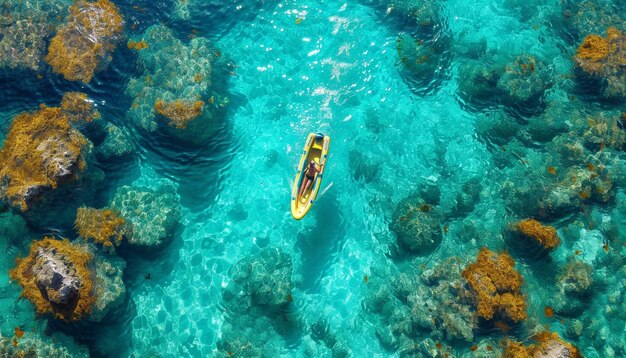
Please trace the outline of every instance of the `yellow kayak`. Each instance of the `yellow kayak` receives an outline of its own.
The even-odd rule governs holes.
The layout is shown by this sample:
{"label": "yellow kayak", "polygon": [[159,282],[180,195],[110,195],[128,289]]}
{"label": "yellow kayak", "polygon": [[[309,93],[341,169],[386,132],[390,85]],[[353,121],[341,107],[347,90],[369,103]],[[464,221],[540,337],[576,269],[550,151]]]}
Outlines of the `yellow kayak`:
{"label": "yellow kayak", "polygon": [[[309,211],[315,200],[321,185],[327,159],[330,142],[330,137],[320,133],[309,133],[301,156],[292,190],[291,201],[291,212],[294,219],[299,220],[303,218]],[[304,178],[304,173],[308,164],[311,160],[315,161],[320,172],[315,174],[312,185],[299,198],[298,194]]]}

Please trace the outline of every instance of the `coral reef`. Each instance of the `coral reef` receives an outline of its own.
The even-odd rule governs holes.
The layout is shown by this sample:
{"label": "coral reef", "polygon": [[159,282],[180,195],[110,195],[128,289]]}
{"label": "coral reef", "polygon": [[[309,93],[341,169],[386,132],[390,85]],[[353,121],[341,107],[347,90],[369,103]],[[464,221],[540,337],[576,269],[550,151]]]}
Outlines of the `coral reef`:
{"label": "coral reef", "polygon": [[551,304],[554,310],[560,315],[573,316],[578,316],[585,308],[589,298],[593,293],[592,287],[594,283],[593,278],[593,268],[588,264],[582,261],[572,257],[562,269],[558,276],[556,284],[556,292],[551,299]]}
{"label": "coral reef", "polygon": [[606,147],[613,148],[619,150],[626,150],[626,132],[624,129],[624,120],[622,111],[605,111],[579,117],[575,122],[575,129],[578,136],[582,137],[582,142],[585,147],[592,151],[598,151]]}
{"label": "coral reef", "polygon": [[83,207],[78,209],[76,215],[75,226],[80,237],[86,240],[90,240],[109,249],[119,246],[123,238],[132,236],[132,227],[126,221],[117,211],[107,208],[102,209],[88,208]]}
{"label": "coral reef", "polygon": [[221,53],[214,49],[208,40],[203,38],[193,38],[188,45],[176,38],[171,30],[162,25],[154,25],[147,29],[141,38],[130,42],[128,44],[142,43],[146,45],[137,50],[139,62],[144,69],[144,75],[130,80],[125,92],[135,100],[127,114],[136,125],[150,132],[156,131],[159,127],[167,133],[190,143],[201,143],[212,135],[219,126],[216,116],[229,100],[215,91],[216,75],[221,72],[214,70]]}
{"label": "coral reef", "polygon": [[346,341],[337,336],[337,334],[331,331],[325,319],[321,319],[311,325],[309,330],[310,334],[310,337],[316,342],[323,344],[328,349],[330,354],[334,357],[352,357],[352,352]]}
{"label": "coral reef", "polygon": [[381,0],[377,0],[377,2],[380,6],[384,7],[386,11],[397,16],[410,19],[412,23],[411,27],[416,25],[422,28],[429,29],[438,25],[441,21],[441,4],[439,0],[414,1],[412,0],[395,0],[389,1]]}
{"label": "coral reef", "polygon": [[521,55],[507,61],[499,55],[494,55],[495,59],[508,64],[503,66],[496,62],[492,66],[485,61],[469,61],[461,69],[458,93],[460,98],[466,103],[479,109],[500,105],[504,105],[524,115],[537,114],[545,110],[545,103],[544,99],[546,91],[553,86],[553,76],[551,68],[541,60],[531,55]]}
{"label": "coral reef", "polygon": [[460,192],[457,193],[455,206],[452,209],[452,216],[463,216],[468,214],[473,210],[480,200],[480,194],[483,188],[480,178],[472,178],[463,184]]}
{"label": "coral reef", "polygon": [[414,194],[400,201],[397,205],[392,217],[392,221],[389,227],[396,235],[399,244],[414,254],[423,255],[430,253],[441,243],[442,237],[441,226],[443,217],[438,208],[428,203],[418,194]]}
{"label": "coral reef", "polygon": [[462,264],[458,258],[454,257],[444,260],[431,269],[425,270],[413,265],[400,271],[393,265],[376,265],[371,268],[372,272],[364,286],[364,305],[367,311],[374,314],[381,321],[376,323],[376,334],[383,347],[395,351],[402,356],[409,356],[422,349],[427,342],[423,341],[424,338],[473,341],[474,337],[473,331],[476,326],[476,318],[472,310],[471,296],[461,275]]}
{"label": "coral reef", "polygon": [[410,81],[416,82],[416,85],[410,87],[414,90],[419,90],[420,94],[425,94],[429,93],[437,87],[444,76],[450,62],[449,55],[449,49],[450,39],[446,32],[442,32],[437,36],[430,38],[421,36],[417,37],[405,33],[400,35],[396,41],[396,49],[403,69],[407,71]]}
{"label": "coral reef", "polygon": [[101,321],[111,309],[117,306],[123,301],[125,294],[125,288],[122,278],[125,263],[122,259],[112,256],[105,256],[95,253],[92,246],[72,243],[67,240],[58,240],[51,237],[44,237],[44,239],[32,242],[28,256],[17,260],[15,268],[10,271],[10,278],[22,287],[22,296],[32,302],[38,314],[50,314],[56,318],[67,321],[87,320],[97,322]]}
{"label": "coral reef", "polygon": [[83,319],[91,314],[95,300],[92,273],[89,267],[93,258],[91,254],[83,250],[80,246],[74,245],[66,240],[61,241],[50,237],[46,237],[40,241],[36,241],[31,244],[29,255],[17,261],[16,267],[10,272],[10,277],[22,286],[22,296],[27,298],[33,303],[38,314],[51,314],[56,318],[68,321],[75,321]]}
{"label": "coral reef", "polygon": [[126,288],[123,281],[123,274],[126,264],[121,258],[115,256],[94,254],[92,273],[94,277],[94,291],[95,301],[93,305],[92,313],[89,317],[89,321],[99,322],[112,310],[120,305],[124,302],[126,292]]}
{"label": "coral reef", "polygon": [[94,2],[83,0],[78,0],[70,7],[67,22],[58,29],[56,34],[52,39],[48,48],[48,53],[45,58],[46,62],[52,66],[54,72],[62,74],[68,80],[89,83],[97,70],[102,69],[110,60],[110,54],[115,48],[123,33],[123,20],[115,4],[108,0],[99,0]]}
{"label": "coral reef", "polygon": [[289,304],[291,295],[292,285],[291,277],[292,273],[292,264],[290,256],[278,249],[272,248],[264,249],[257,255],[247,257],[239,261],[230,269],[229,274],[231,281],[224,291],[223,297],[229,304],[230,309],[244,312],[251,306],[261,306],[273,309]]}
{"label": "coral reef", "polygon": [[578,349],[571,344],[563,341],[557,333],[551,332],[544,332],[533,335],[533,339],[536,343],[525,346],[518,342],[507,340],[505,343],[505,350],[502,357],[509,358],[526,358],[531,357],[535,358],[544,357],[549,358],[553,357],[564,358],[578,358],[582,357]]}
{"label": "coral reef", "polygon": [[62,358],[75,358],[89,357],[89,351],[84,347],[79,346],[72,342],[59,342],[54,338],[48,338],[28,332],[22,331],[20,335],[16,334],[14,338],[3,336],[0,333],[0,356],[8,358],[35,358],[39,357]]}
{"label": "coral reef", "polygon": [[108,123],[105,129],[106,135],[104,139],[96,148],[95,153],[97,158],[103,160],[108,160],[112,158],[120,158],[128,156],[134,153],[135,148],[127,131],[112,124]]}
{"label": "coral reef", "polygon": [[180,100],[175,100],[171,102],[166,102],[160,99],[154,105],[156,113],[168,119],[169,120],[168,125],[172,126],[179,129],[183,129],[187,127],[188,123],[199,117],[202,114],[205,102],[203,101],[188,102]]}
{"label": "coral reef", "polygon": [[532,219],[527,219],[516,222],[510,225],[510,229],[521,238],[535,242],[545,249],[551,250],[556,248],[560,243],[560,239],[557,234],[556,229],[550,226],[545,226],[538,221],[531,218]]}
{"label": "coral reef", "polygon": [[45,23],[41,22],[37,22],[31,18],[19,20],[7,27],[0,26],[0,67],[19,68],[24,68],[36,71],[40,69],[44,51],[45,51],[45,39],[49,34],[49,30]]}
{"label": "coral reef", "polygon": [[230,283],[224,288],[223,295],[224,303],[228,310],[237,314],[228,315],[222,329],[222,336],[216,345],[222,356],[238,355],[243,356],[261,356],[278,354],[279,344],[284,340],[284,336],[289,334],[298,328],[292,326],[282,309],[286,308],[292,300],[292,290],[294,285],[292,279],[292,260],[290,256],[279,249],[273,248],[265,248],[255,255],[246,256],[232,266],[229,271]]}
{"label": "coral reef", "polygon": [[70,122],[74,125],[86,125],[102,118],[100,114],[93,104],[93,102],[88,99],[87,95],[81,92],[66,92],[62,99],[60,107],[67,115]]}
{"label": "coral reef", "polygon": [[608,3],[592,0],[565,0],[561,2],[561,12],[559,17],[560,23],[556,24],[564,33],[568,41],[579,43],[581,39],[589,34],[600,33],[608,27],[623,24],[625,20],[618,6],[607,6]]}
{"label": "coral reef", "polygon": [[619,29],[610,26],[606,31],[606,37],[602,37],[594,34],[588,35],[582,42],[578,48],[574,61],[577,67],[582,70],[585,74],[601,81],[601,91],[603,96],[609,98],[622,98],[626,96],[626,37]]}
{"label": "coral reef", "polygon": [[462,274],[474,294],[473,298],[477,316],[489,320],[502,320],[514,322],[523,321],[527,317],[525,299],[521,292],[522,276],[514,269],[515,261],[506,253],[497,254],[486,248],[482,248],[477,256],[476,262],[469,265],[463,270]]}
{"label": "coral reef", "polygon": [[123,186],[118,189],[111,203],[111,207],[119,212],[123,218],[132,225],[132,235],[128,237],[126,242],[131,245],[146,247],[158,247],[164,244],[173,234],[181,215],[179,198],[173,185],[169,183],[164,183],[156,190],[144,187]]}
{"label": "coral reef", "polygon": [[52,0],[48,1],[32,0],[23,0],[19,1],[5,0],[0,5],[0,68],[7,67],[13,69],[27,69],[35,71],[41,70],[46,49],[46,41],[54,32],[59,22],[63,18],[71,1],[67,0]]}
{"label": "coral reef", "polygon": [[38,111],[31,113],[22,113],[14,118],[9,132],[0,151],[0,197],[7,201],[14,207],[24,211],[28,210],[31,203],[39,199],[48,191],[55,189],[66,182],[79,181],[87,166],[88,158],[91,151],[91,143],[78,131],[71,127],[68,115],[60,108],[52,108],[42,105]]}

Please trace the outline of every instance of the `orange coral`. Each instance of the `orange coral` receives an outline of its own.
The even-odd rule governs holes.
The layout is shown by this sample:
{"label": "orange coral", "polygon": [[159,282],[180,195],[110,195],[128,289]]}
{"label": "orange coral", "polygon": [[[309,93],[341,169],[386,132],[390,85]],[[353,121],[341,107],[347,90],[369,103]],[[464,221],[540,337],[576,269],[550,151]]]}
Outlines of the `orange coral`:
{"label": "orange coral", "polygon": [[576,63],[585,71],[591,74],[598,74],[604,72],[609,68],[624,66],[626,65],[626,58],[624,56],[622,47],[626,44],[626,37],[616,28],[611,27],[607,29],[607,37],[603,37],[593,34],[586,37],[578,48],[575,58]]}
{"label": "orange coral", "polygon": [[[27,257],[16,260],[16,267],[9,272],[10,279],[17,282],[23,288],[21,296],[30,300],[34,305],[38,314],[51,313],[57,318],[69,321],[79,320],[90,314],[95,301],[92,273],[89,267],[92,261],[92,255],[66,240],[57,240],[51,237],[44,237],[43,239],[32,243]],[[76,273],[76,277],[80,280],[80,286],[78,290],[78,301],[72,311],[68,312],[56,308],[44,296],[37,284],[33,269],[36,265],[40,265],[42,260],[39,254],[40,250],[53,252],[74,268]],[[48,291],[47,295],[52,298],[55,293]]]}
{"label": "orange coral", "polygon": [[71,123],[90,123],[95,120],[101,118],[100,113],[94,107],[91,101],[89,101],[86,94],[79,92],[68,92],[63,95],[61,105],[61,109],[66,112]]}
{"label": "orange coral", "polygon": [[505,350],[503,354],[503,358],[527,358],[531,357],[535,358],[550,356],[557,356],[562,357],[565,352],[569,353],[569,358],[580,358],[581,355],[577,348],[571,344],[563,341],[557,333],[553,332],[542,332],[533,336],[533,340],[537,342],[528,346],[525,346],[518,342],[507,340],[505,343]]}
{"label": "orange coral", "polygon": [[560,239],[557,234],[556,229],[550,226],[546,226],[534,219],[526,219],[513,224],[512,226],[515,231],[525,237],[534,240],[546,249],[555,249],[560,243]]}
{"label": "orange coral", "polygon": [[496,316],[517,322],[526,319],[526,306],[524,298],[521,293],[522,277],[514,268],[515,262],[507,253],[497,254],[483,247],[479,253],[475,262],[466,267],[462,274],[475,295],[476,314],[480,317],[490,320]]}
{"label": "orange coral", "polygon": [[136,50],[138,51],[149,47],[147,43],[144,41],[129,41],[127,44],[128,48],[131,49]]}
{"label": "orange coral", "polygon": [[54,189],[63,182],[77,178],[78,174],[86,168],[86,162],[83,153],[88,143],[87,139],[79,132],[71,127],[66,113],[59,108],[50,108],[42,105],[39,110],[33,113],[23,113],[15,117],[0,153],[0,182],[5,182],[0,185],[0,195],[6,196],[11,203],[23,211],[28,209],[28,201],[32,201],[33,191],[39,191],[38,196],[43,190]]}
{"label": "orange coral", "polygon": [[125,234],[127,234],[128,228],[126,224],[126,220],[116,211],[109,209],[78,208],[75,223],[79,236],[84,239],[91,240],[106,247],[119,246]]}
{"label": "orange coral", "polygon": [[67,80],[75,81],[79,80],[85,83],[89,83],[93,77],[94,73],[101,65],[101,61],[107,57],[108,53],[115,49],[115,40],[123,33],[123,21],[116,6],[110,0],[99,0],[95,2],[90,2],[83,0],[77,0],[69,9],[70,14],[67,23],[62,26],[51,41],[48,50],[48,54],[45,58],[46,62],[52,66],[54,72],[63,74]]}
{"label": "orange coral", "polygon": [[17,326],[14,329],[14,334],[16,338],[20,338],[23,337],[24,333],[24,331],[19,328],[21,327]]}
{"label": "orange coral", "polygon": [[169,119],[168,125],[181,129],[185,128],[189,122],[202,114],[204,107],[204,101],[186,101],[178,99],[170,102],[166,102],[160,99],[155,103],[154,107],[157,113]]}

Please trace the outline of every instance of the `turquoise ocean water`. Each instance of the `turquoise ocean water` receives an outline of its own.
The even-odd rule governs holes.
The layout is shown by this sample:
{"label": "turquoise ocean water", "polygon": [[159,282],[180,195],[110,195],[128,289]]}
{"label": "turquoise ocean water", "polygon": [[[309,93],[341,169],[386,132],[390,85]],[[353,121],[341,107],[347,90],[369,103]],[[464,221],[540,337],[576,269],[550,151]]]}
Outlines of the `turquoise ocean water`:
{"label": "turquoise ocean water", "polygon": [[[15,327],[72,353],[106,357],[311,356],[442,356],[470,357],[501,356],[506,338],[532,345],[534,333],[547,330],[578,347],[584,357],[626,357],[626,195],[626,131],[624,61],[608,74],[588,79],[575,64],[576,51],[588,34],[604,36],[610,26],[626,32],[626,4],[619,0],[579,1],[366,1],[212,1],[188,0],[179,2],[113,1],[125,22],[123,35],[109,61],[88,84],[64,79],[42,61],[36,71],[0,61],[0,129],[5,137],[16,114],[36,110],[41,103],[58,107],[64,92],[83,91],[107,121],[127,132],[133,153],[120,159],[97,159],[104,178],[86,199],[53,199],[66,209],[109,206],[119,186],[151,188],[173,185],[175,199],[155,204],[180,206],[180,213],[165,245],[155,250],[121,245],[114,254],[124,260],[124,298],[99,322],[68,323],[35,314],[32,303],[20,297],[21,287],[7,276],[17,257],[26,256],[30,243],[46,234],[78,241],[72,222],[51,211],[41,221],[9,208],[0,214],[0,334],[13,339]],[[211,89],[199,95],[216,110],[210,134],[197,144],[143,126],[132,104],[155,94],[134,96],[131,87],[148,83],[147,74],[187,93],[186,71],[202,71],[202,51],[189,50],[198,39],[209,42],[214,58]],[[475,318],[474,306],[445,288],[447,282],[465,284],[458,272],[474,261],[481,247],[510,253],[523,280],[527,319],[499,325]],[[309,214],[301,222],[291,219],[289,198],[305,136],[317,130],[331,136],[331,148],[321,193]],[[4,0],[0,9],[3,19],[0,40],[8,44],[12,20],[43,13],[44,23],[63,24],[70,2],[57,0],[44,6],[34,1]],[[531,217],[556,228],[561,244],[552,252],[538,252],[511,242],[510,223]],[[419,240],[431,234],[435,240],[412,250],[399,241],[399,226],[412,211],[419,210],[416,227],[406,229]],[[157,39],[170,29],[177,53]],[[134,51],[126,44],[144,39],[149,48]],[[617,93],[606,93],[609,81],[617,82]],[[402,206],[404,198],[412,198],[418,208]],[[162,26],[155,35],[146,35],[153,26]],[[166,215],[159,206],[148,215]],[[621,56],[626,55],[626,40],[621,40]],[[43,37],[47,45],[54,32]]]}

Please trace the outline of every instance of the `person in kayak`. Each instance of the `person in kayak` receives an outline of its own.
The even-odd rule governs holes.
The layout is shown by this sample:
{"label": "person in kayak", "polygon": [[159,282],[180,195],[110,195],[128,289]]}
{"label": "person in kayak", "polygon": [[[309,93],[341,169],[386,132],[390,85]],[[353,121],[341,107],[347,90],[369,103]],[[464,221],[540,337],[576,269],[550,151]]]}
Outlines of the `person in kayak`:
{"label": "person in kayak", "polygon": [[318,169],[314,160],[311,160],[308,165],[304,173],[304,177],[302,182],[298,196],[301,197],[309,188],[312,184],[313,181],[315,177],[315,174],[320,172],[320,169]]}

